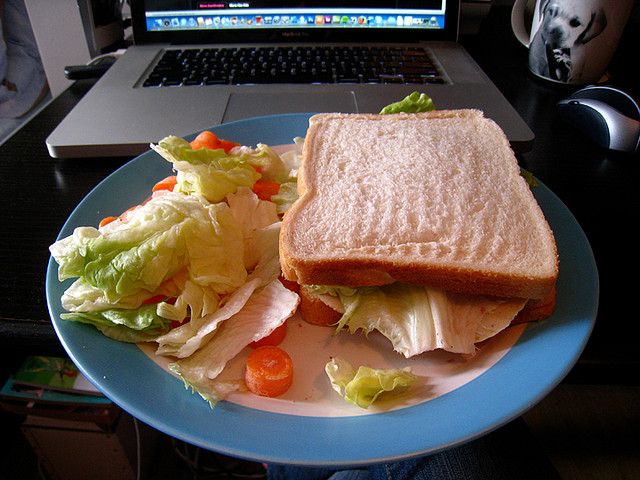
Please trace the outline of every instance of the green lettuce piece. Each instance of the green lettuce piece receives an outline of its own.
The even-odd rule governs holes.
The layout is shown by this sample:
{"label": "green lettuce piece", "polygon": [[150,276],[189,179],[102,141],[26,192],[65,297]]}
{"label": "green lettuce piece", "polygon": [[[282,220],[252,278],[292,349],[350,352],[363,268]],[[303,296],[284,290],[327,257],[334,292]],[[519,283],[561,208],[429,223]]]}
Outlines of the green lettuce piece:
{"label": "green lettuce piece", "polygon": [[285,181],[281,183],[278,193],[272,196],[271,200],[276,206],[276,210],[278,214],[284,214],[295,202],[299,197],[297,189],[297,171],[291,173]]}
{"label": "green lettuce piece", "polygon": [[350,363],[343,359],[336,357],[326,364],[325,371],[331,382],[333,389],[350,402],[362,408],[368,408],[383,392],[390,392],[401,387],[408,387],[414,383],[417,378],[411,371],[410,366],[403,369],[375,369],[365,366],[360,366],[357,371]]}
{"label": "green lettuce piece", "polygon": [[72,321],[94,325],[107,336],[119,341],[135,343],[152,341],[156,338],[170,329],[172,323],[156,314],[156,304],[147,304],[135,309],[108,309],[100,311],[63,313],[60,318]]}
{"label": "green lettuce piece", "polygon": [[525,180],[531,189],[532,188],[536,188],[538,185],[537,181],[534,176],[531,172],[525,170],[521,170],[520,174]]}
{"label": "green lettuce piece", "polygon": [[[84,283],[99,289],[103,293],[104,301],[117,308],[119,299],[129,298],[139,292],[155,292],[162,283],[184,268],[188,268],[190,279],[200,285],[205,285],[220,293],[231,292],[243,284],[247,276],[243,258],[244,244],[242,230],[225,203],[212,205],[201,197],[170,192],[157,196],[130,213],[125,221],[115,221],[100,230],[90,227],[79,227],[70,236],[58,241],[49,248],[58,265],[58,275],[60,280],[77,277]],[[87,294],[94,298],[95,290],[87,290]],[[68,303],[82,304],[81,299]],[[86,290],[78,289],[79,294]]]}
{"label": "green lettuce piece", "polygon": [[160,141],[158,145],[150,145],[154,150],[164,158],[173,164],[173,168],[177,171],[177,186],[175,190],[186,194],[201,194],[210,202],[215,203],[222,201],[229,193],[233,193],[241,186],[251,187],[261,176],[252,165],[249,158],[257,163],[266,161],[263,157],[269,154],[261,153],[243,156],[228,154],[222,149],[192,149],[188,141],[175,136],[169,136]]}
{"label": "green lettuce piece", "polygon": [[260,200],[256,194],[246,187],[240,187],[236,193],[229,194],[226,199],[233,216],[238,220],[243,232],[245,244],[245,265],[248,270],[252,268],[259,260],[262,254],[262,249],[256,245],[256,231],[281,221],[276,211],[276,205],[269,201]]}
{"label": "green lettuce piece", "polygon": [[313,287],[316,293],[338,295],[344,307],[344,313],[338,323],[336,333],[346,327],[352,334],[360,330],[366,334],[376,329],[392,343],[394,350],[408,358],[424,352],[440,349],[456,353],[473,354],[476,350],[475,344],[496,334],[507,327],[526,301],[522,299],[503,299],[482,295],[466,295],[423,286],[395,283],[378,287]]}
{"label": "green lettuce piece", "polygon": [[285,180],[288,174],[288,170],[284,162],[278,154],[268,146],[264,144],[258,144],[255,150],[245,146],[237,148],[236,152],[242,160],[247,162],[254,167],[259,167],[261,174],[261,180],[279,183]]}
{"label": "green lettuce piece", "polygon": [[297,190],[297,177],[301,159],[301,153],[304,143],[304,138],[295,136],[294,140],[295,148],[283,153],[280,157],[284,164],[285,168],[288,173],[286,177],[280,182],[279,192],[271,197],[271,201],[276,204],[277,214],[284,214],[293,204],[299,197]]}
{"label": "green lettuce piece", "polygon": [[213,408],[218,400],[223,399],[228,392],[233,390],[234,385],[227,382],[219,382],[218,377],[223,371],[227,363],[251,343],[267,336],[294,314],[300,301],[298,295],[284,287],[279,280],[275,279],[263,288],[255,290],[240,309],[222,322],[208,341],[187,357],[179,359],[169,365],[170,370],[181,377],[187,387],[200,394]]}
{"label": "green lettuce piece", "polygon": [[101,290],[84,282],[78,278],[71,286],[66,289],[61,298],[61,303],[63,308],[68,311],[74,311],[83,312],[105,310],[114,308],[129,309],[138,309],[145,301],[156,295],[146,291],[140,291],[132,295],[119,298],[113,302],[109,301]]}
{"label": "green lettuce piece", "polygon": [[169,355],[179,358],[184,358],[189,356],[210,340],[222,323],[240,311],[245,305],[252,294],[261,284],[260,278],[246,283],[228,297],[224,305],[209,315],[199,318],[193,318],[156,339],[159,346],[155,354],[164,355]]}
{"label": "green lettuce piece", "polygon": [[402,100],[388,105],[381,110],[380,114],[407,113],[427,112],[435,110],[435,105],[430,97],[423,93],[413,92]]}

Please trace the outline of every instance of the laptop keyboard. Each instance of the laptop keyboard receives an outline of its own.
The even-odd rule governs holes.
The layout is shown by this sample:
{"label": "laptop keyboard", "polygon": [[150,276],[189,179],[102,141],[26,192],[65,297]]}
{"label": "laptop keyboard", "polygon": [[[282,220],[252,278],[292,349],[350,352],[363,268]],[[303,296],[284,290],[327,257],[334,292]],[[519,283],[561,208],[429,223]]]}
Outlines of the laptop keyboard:
{"label": "laptop keyboard", "polygon": [[444,79],[426,50],[414,47],[323,47],[308,46],[304,47],[210,48],[171,49],[166,51],[143,83],[145,87],[204,85],[222,84],[317,83],[410,83],[415,84],[444,83]]}

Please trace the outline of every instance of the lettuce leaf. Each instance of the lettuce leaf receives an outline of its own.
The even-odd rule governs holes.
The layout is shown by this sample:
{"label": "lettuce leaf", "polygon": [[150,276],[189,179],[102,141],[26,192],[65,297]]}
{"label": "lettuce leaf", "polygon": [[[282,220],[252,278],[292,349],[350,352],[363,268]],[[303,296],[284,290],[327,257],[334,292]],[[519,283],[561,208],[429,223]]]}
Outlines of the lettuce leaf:
{"label": "lettuce leaf", "polygon": [[299,296],[285,287],[277,278],[262,289],[253,292],[242,308],[219,325],[214,335],[210,337],[209,341],[191,355],[169,365],[170,370],[181,377],[187,387],[198,393],[213,406],[229,392],[229,384],[224,382],[220,383],[216,379],[224,369],[225,365],[249,344],[268,335],[295,313],[299,302]]}
{"label": "lettuce leaf", "polygon": [[240,187],[237,192],[227,195],[227,201],[234,217],[238,220],[244,235],[244,252],[245,266],[248,270],[252,268],[259,262],[261,255],[261,250],[256,243],[256,231],[260,230],[268,226],[279,222],[280,219],[276,211],[276,205],[269,201],[260,200],[256,194],[246,187]]}
{"label": "lettuce leaf", "polygon": [[135,309],[107,309],[99,311],[65,313],[60,316],[64,319],[94,325],[105,335],[119,341],[136,343],[153,341],[157,337],[168,330],[172,326],[170,322],[156,314],[156,304],[148,304]]}
{"label": "lettuce leaf", "polygon": [[65,310],[75,312],[87,312],[111,309],[113,308],[130,309],[136,309],[141,306],[144,301],[152,297],[153,294],[144,290],[128,296],[121,297],[116,301],[110,302],[101,290],[78,279],[71,286],[66,289],[61,298],[61,305]]}
{"label": "lettuce leaf", "polygon": [[429,351],[440,349],[455,353],[472,354],[476,351],[475,344],[496,334],[507,327],[527,301],[522,299],[503,299],[489,296],[460,294],[422,286],[396,283],[379,287],[344,288],[340,287],[314,287],[317,293],[336,294],[342,301],[345,311],[338,324],[337,331],[346,328],[352,334],[361,329],[366,334],[376,329],[390,340],[395,350],[408,358]]}
{"label": "lettuce leaf", "polygon": [[412,113],[432,111],[435,110],[435,105],[430,97],[423,93],[413,92],[402,100],[388,105],[381,110],[380,114],[407,113]]}
{"label": "lettuce leaf", "polygon": [[221,308],[209,315],[193,318],[188,322],[173,329],[166,334],[161,336],[156,339],[159,345],[156,354],[161,355],[170,355],[179,358],[184,358],[191,355],[202,346],[206,344],[215,333],[221,323],[239,312],[245,305],[253,293],[262,282],[258,279],[246,283],[233,293]]}
{"label": "lettuce leaf", "polygon": [[259,230],[256,230],[253,235],[254,244],[260,253],[259,260],[257,264],[247,277],[247,281],[259,278],[266,284],[278,278],[281,272],[279,252],[279,237],[281,222],[278,222]]}
{"label": "lettuce leaf", "polygon": [[158,145],[151,145],[152,149],[173,164],[173,168],[177,171],[177,185],[175,191],[187,194],[200,194],[212,203],[220,202],[230,193],[235,192],[239,186],[251,187],[261,176],[251,164],[246,157],[226,153],[223,149],[192,149],[188,141],[175,136],[169,136],[160,141]]}
{"label": "lettuce leaf", "polygon": [[294,141],[295,148],[286,151],[280,157],[284,164],[287,174],[280,182],[279,192],[271,197],[271,201],[276,204],[278,214],[284,214],[299,197],[297,190],[297,177],[301,159],[301,153],[304,143],[304,138],[295,136]]}
{"label": "lettuce leaf", "polygon": [[289,168],[285,164],[282,158],[270,147],[264,144],[258,144],[255,150],[247,146],[236,147],[232,152],[240,157],[244,161],[248,162],[252,167],[258,167],[261,174],[260,180],[278,183],[281,183],[287,176]]}
{"label": "lettuce leaf", "polygon": [[326,364],[325,371],[331,382],[333,389],[350,402],[362,408],[368,408],[383,392],[390,392],[400,387],[407,387],[413,384],[417,378],[411,371],[410,366],[403,369],[375,369],[365,366],[360,366],[357,371],[350,363],[343,359],[336,357]]}
{"label": "lettuce leaf", "polygon": [[284,214],[295,202],[299,197],[297,189],[297,178],[298,170],[292,170],[287,178],[281,183],[277,194],[276,194],[271,197],[271,201],[276,205],[276,210],[278,214]]}
{"label": "lettuce leaf", "polygon": [[[81,227],[74,230],[73,234],[53,244],[49,249],[58,264],[59,279],[79,278],[63,295],[63,308],[73,312],[95,311],[110,308],[136,308],[153,295],[163,291],[164,286],[172,282],[176,283],[173,289],[184,289],[183,295],[178,297],[178,309],[182,304],[183,318],[188,307],[193,315],[206,314],[218,308],[219,296],[234,291],[246,281],[248,275],[244,265],[244,240],[242,228],[225,203],[212,205],[199,195],[187,195],[171,192],[164,192],[154,196],[150,201],[134,210],[123,220],[117,220],[98,230],[92,227]],[[180,317],[174,308],[172,317]],[[187,288],[189,281],[193,288]]]}

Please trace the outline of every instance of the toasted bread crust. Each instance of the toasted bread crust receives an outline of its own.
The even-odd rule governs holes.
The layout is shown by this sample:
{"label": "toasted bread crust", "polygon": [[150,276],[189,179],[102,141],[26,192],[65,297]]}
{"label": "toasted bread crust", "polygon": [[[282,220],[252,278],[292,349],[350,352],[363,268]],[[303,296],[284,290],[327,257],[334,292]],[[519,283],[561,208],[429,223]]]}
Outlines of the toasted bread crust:
{"label": "toasted bread crust", "polygon": [[514,319],[511,324],[514,324],[541,321],[551,316],[555,310],[556,296],[555,286],[550,293],[545,297],[541,299],[530,299],[525,306]]}
{"label": "toasted bread crust", "polygon": [[466,270],[443,267],[418,265],[410,269],[404,265],[400,266],[383,260],[370,260],[366,266],[356,261],[336,259],[323,261],[319,267],[315,262],[293,261],[282,265],[283,274],[286,278],[304,285],[327,285],[357,287],[362,286],[378,286],[397,282],[428,286],[461,293],[475,293],[510,298],[514,297],[535,299],[546,298],[555,287],[557,276],[537,279],[533,283],[527,276],[491,276],[480,270]]}

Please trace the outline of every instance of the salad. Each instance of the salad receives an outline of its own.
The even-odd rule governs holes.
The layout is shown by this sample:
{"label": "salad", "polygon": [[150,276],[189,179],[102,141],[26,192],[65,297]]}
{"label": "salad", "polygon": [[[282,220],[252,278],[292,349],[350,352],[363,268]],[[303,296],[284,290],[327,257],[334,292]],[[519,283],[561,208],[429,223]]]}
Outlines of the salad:
{"label": "salad", "polygon": [[125,342],[157,342],[157,354],[176,358],[169,368],[213,405],[230,391],[241,387],[241,382],[226,384],[215,380],[228,361],[249,344],[270,335],[295,312],[300,298],[279,280],[278,238],[280,223],[277,204],[267,199],[276,186],[285,181],[295,166],[298,150],[283,159],[265,145],[250,148],[222,141],[206,131],[191,143],[176,137],[167,137],[152,148],[173,164],[175,174],[157,183],[147,200],[118,216],[105,218],[98,227],[78,227],[71,235],[56,242],[49,248],[58,265],[58,279],[76,279],[62,295],[63,319],[92,324],[108,337]]}
{"label": "salad", "polygon": [[[146,201],[115,217],[107,217],[96,227],[83,225],[50,246],[51,255],[57,263],[59,280],[75,279],[62,296],[63,319],[90,324],[112,339],[125,342],[157,344],[156,354],[171,358],[169,369],[213,406],[231,392],[246,389],[259,395],[274,396],[281,394],[290,383],[293,367],[277,347],[286,331],[286,320],[296,313],[299,299],[296,289],[281,278],[278,249],[281,216],[297,198],[297,170],[301,155],[302,138],[294,139],[295,148],[281,156],[267,145],[244,146],[204,131],[192,142],[171,135],[150,147],[171,164],[175,174],[157,182]],[[349,401],[366,409],[383,392],[410,385],[415,378],[408,370],[378,370],[367,367],[356,369],[341,359],[333,359],[325,368],[333,389]],[[228,381],[218,379],[226,364],[248,346],[256,349],[247,365],[246,378]],[[386,108],[386,112],[434,109],[428,97],[416,93]],[[283,376],[276,385],[268,382],[277,375]],[[278,365],[277,371],[267,371],[267,365]]]}

